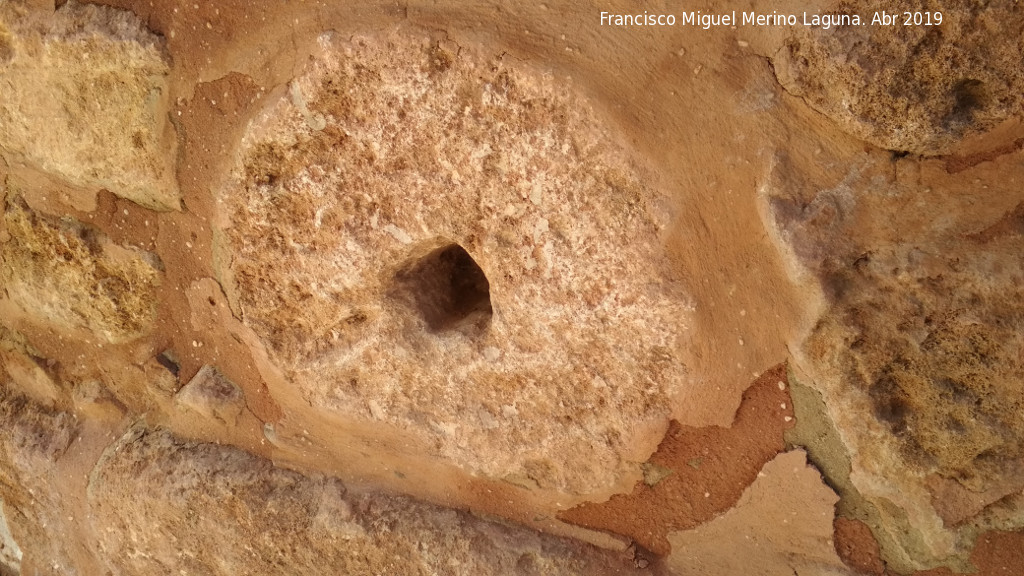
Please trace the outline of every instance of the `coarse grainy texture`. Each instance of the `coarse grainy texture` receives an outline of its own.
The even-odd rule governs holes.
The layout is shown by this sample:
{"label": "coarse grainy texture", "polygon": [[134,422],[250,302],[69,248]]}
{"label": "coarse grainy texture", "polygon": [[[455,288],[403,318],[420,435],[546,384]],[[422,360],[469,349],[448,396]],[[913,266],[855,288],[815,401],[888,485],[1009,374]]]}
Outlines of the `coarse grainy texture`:
{"label": "coarse grainy texture", "polygon": [[[864,26],[846,26],[828,29],[800,26],[773,59],[780,83],[790,92],[799,96],[851,134],[886,149],[928,155],[948,153],[965,135],[982,132],[1024,112],[1024,74],[1020,66],[1020,55],[1024,49],[1024,10],[1016,1],[977,2],[968,0],[912,1],[874,0],[867,2],[836,1],[828,12],[860,15],[866,19]],[[875,13],[895,17],[896,24],[870,25]],[[915,16],[923,23],[915,26]]]}
{"label": "coarse grainy texture", "polygon": [[[1024,573],[1024,532],[1010,532],[994,531],[978,537],[972,556],[974,567],[972,571],[973,576],[1003,576]],[[951,571],[947,568],[940,568],[916,573],[915,576],[955,576],[959,574]]]}
{"label": "coarse grainy texture", "polygon": [[[52,538],[53,534],[68,533],[61,494],[53,490],[54,464],[68,449],[75,436],[78,427],[75,418],[68,413],[49,410],[13,393],[6,385],[0,382],[0,420],[3,424],[3,432],[0,436],[0,503],[3,507],[0,516],[5,517],[10,539],[0,533],[0,570],[7,558],[16,558],[26,574],[29,566],[36,567],[40,574],[72,574],[76,571],[72,553],[73,541],[60,538]],[[20,550],[9,547],[10,542],[14,543]]]}
{"label": "coarse grainy texture", "polygon": [[[986,258],[991,248],[967,241],[937,257],[911,250],[875,251],[842,280],[849,285],[828,318],[821,323],[808,345],[813,352],[842,366],[869,396],[875,417],[890,428],[908,464],[956,479],[980,491],[1008,463],[1024,456],[1024,365],[1020,353],[1024,340],[1024,269],[1004,260],[995,265]],[[835,347],[838,340],[847,346]]]}
{"label": "coarse grainy texture", "polygon": [[[615,25],[600,15],[636,12],[627,0],[330,0],[0,0],[0,576],[18,566],[25,575],[330,574],[756,576],[1019,574],[1024,504],[1024,109],[1024,6],[1012,0],[726,0],[683,7],[653,2],[642,10],[675,14],[676,26]],[[797,25],[696,26],[683,20],[699,14],[793,14]],[[804,16],[858,12],[865,25],[804,26]],[[902,25],[907,10],[943,23]],[[870,23],[883,10],[891,24]]]}
{"label": "coarse grainy texture", "polygon": [[23,554],[20,548],[14,538],[7,523],[4,511],[4,503],[2,498],[0,498],[0,573],[4,576],[18,574],[20,570],[21,561]]}
{"label": "coarse grainy texture", "polygon": [[226,425],[236,426],[241,413],[245,408],[245,399],[242,390],[236,385],[221,374],[213,366],[205,366],[186,384],[176,393],[175,402],[181,406],[199,413],[207,418],[214,419]]}
{"label": "coarse grainy texture", "polygon": [[273,467],[271,463],[234,448],[178,440],[166,432],[135,427],[109,447],[92,473],[88,491],[92,523],[98,537],[97,550],[115,575],[146,576],[180,572],[227,576],[258,574],[435,575],[623,575],[636,573],[626,558],[567,540],[542,535],[516,527],[488,522],[467,514],[424,504],[399,496],[351,493],[337,480],[315,476],[308,477]]}
{"label": "coarse grainy texture", "polygon": [[151,329],[156,314],[155,291],[160,275],[151,256],[143,252],[114,245],[99,231],[70,219],[57,219],[35,213],[17,198],[9,202],[3,218],[9,240],[0,244],[0,278],[9,298],[24,309],[60,329],[94,334],[107,342],[118,343],[138,338]]}
{"label": "coarse grainy texture", "polygon": [[80,3],[71,0],[45,19],[14,2],[0,3],[0,145],[8,162],[22,162],[93,195],[101,188],[145,206],[165,210],[179,208],[178,188],[174,179],[175,133],[166,115],[169,98],[167,79],[169,65],[160,39],[145,28],[142,22],[130,13]]}
{"label": "coarse grainy texture", "polygon": [[47,369],[46,361],[42,354],[28,343],[23,335],[0,325],[0,365],[8,378],[20,391],[40,404],[51,408],[55,406],[60,396],[59,387]]}
{"label": "coarse grainy texture", "polygon": [[[835,388],[832,394],[871,411],[872,424],[851,430],[848,420],[839,426],[853,445],[857,470],[871,469],[862,479],[875,499],[890,490],[881,486],[910,481],[918,488],[903,490],[921,501],[921,513],[932,517],[920,478],[932,474],[951,479],[973,492],[983,492],[1008,482],[1019,491],[1023,480],[1018,462],[1024,454],[1024,418],[1021,411],[1024,365],[1021,361],[1023,308],[1021,304],[1022,269],[1003,260],[993,270],[989,247],[976,247],[968,240],[936,257],[913,250],[877,250],[841,280],[845,289],[828,315],[820,322],[807,343],[807,353],[823,366],[835,366],[846,388]],[[905,546],[921,558],[929,557],[927,538],[939,549],[940,524],[926,530],[934,535],[917,542],[902,537]],[[891,527],[901,514],[879,500],[875,504],[891,519],[884,523]],[[919,520],[913,523],[919,528],[929,525]]]}
{"label": "coarse grainy texture", "polygon": [[587,101],[547,75],[410,33],[345,41],[324,36],[316,61],[248,128],[233,182],[219,192],[229,226],[224,247],[237,311],[271,348],[273,356],[309,403],[325,410],[385,421],[430,439],[440,455],[472,471],[543,488],[585,493],[615,484],[654,448],[635,445],[638,428],[667,419],[667,400],[687,384],[687,369],[678,351],[687,330],[690,305],[666,265],[661,233],[669,215],[659,193],[623,147],[604,129]]}
{"label": "coarse grainy texture", "polygon": [[[979,526],[969,519],[1024,487],[1024,420],[1021,410],[1024,370],[1020,349],[1024,346],[1023,266],[1019,256],[1024,244],[1020,230],[1022,197],[1017,181],[992,176],[997,167],[988,164],[954,176],[947,168],[909,178],[896,157],[886,166],[857,161],[838,179],[822,170],[844,153],[828,149],[810,164],[805,158],[780,155],[767,190],[766,208],[785,248],[829,302],[825,310],[793,351],[801,383],[816,388],[846,450],[839,450],[833,441],[815,446],[812,438],[803,439],[844,497],[843,511],[869,524],[882,548],[882,556],[891,568],[906,573],[943,564],[964,571]],[[1021,527],[1021,518],[1010,515],[988,527],[1009,530]],[[946,188],[945,204],[935,204],[934,184]],[[954,191],[973,186],[975,198],[957,195]]]}

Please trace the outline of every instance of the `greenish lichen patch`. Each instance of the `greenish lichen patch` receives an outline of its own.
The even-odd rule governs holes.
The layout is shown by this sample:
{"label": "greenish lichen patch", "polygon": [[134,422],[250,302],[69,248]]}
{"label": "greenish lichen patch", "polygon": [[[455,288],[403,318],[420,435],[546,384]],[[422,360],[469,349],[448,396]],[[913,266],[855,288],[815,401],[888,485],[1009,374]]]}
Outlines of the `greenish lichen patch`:
{"label": "greenish lichen patch", "polygon": [[[850,454],[828,411],[821,394],[815,389],[800,383],[791,372],[788,377],[795,415],[796,425],[784,433],[787,450],[802,448],[807,452],[809,461],[817,467],[826,482],[841,498],[835,507],[837,516],[859,520],[868,526],[879,544],[883,559],[892,570],[909,573],[915,570],[914,558],[928,554],[917,531],[896,506],[882,511],[870,500],[865,498],[850,479],[852,468]],[[946,565],[963,571],[969,568],[966,549],[964,555],[946,559]]]}
{"label": "greenish lichen patch", "polygon": [[669,468],[651,462],[647,462],[642,465],[644,483],[653,487],[666,478],[675,472]]}

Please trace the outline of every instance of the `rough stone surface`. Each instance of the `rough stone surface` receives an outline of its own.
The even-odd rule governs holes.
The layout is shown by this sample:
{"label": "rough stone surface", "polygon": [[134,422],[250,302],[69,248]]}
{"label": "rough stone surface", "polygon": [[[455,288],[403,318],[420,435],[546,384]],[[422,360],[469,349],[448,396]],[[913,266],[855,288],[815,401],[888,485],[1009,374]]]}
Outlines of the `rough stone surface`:
{"label": "rough stone surface", "polygon": [[[771,209],[794,255],[819,278],[821,290],[832,303],[803,344],[797,363],[824,393],[825,403],[852,458],[851,482],[881,515],[876,527],[886,560],[905,572],[945,561],[964,570],[972,531],[944,524],[930,492],[941,477],[985,498],[975,504],[975,512],[1024,486],[1019,464],[1022,423],[1019,410],[1022,374],[1020,288],[1024,273],[1017,255],[1021,249],[1014,192],[989,205],[984,215],[963,213],[926,232],[910,232],[934,215],[911,216],[908,211],[936,192],[923,185],[883,178],[871,169],[853,171],[839,186],[817,191],[812,198],[799,199],[800,189],[770,199]],[[1007,520],[1007,530],[1020,526]],[[861,186],[874,181],[871,192]]]}
{"label": "rough stone surface", "polygon": [[[1024,267],[1003,261],[995,264],[989,259],[995,246],[980,246],[969,240],[931,256],[914,247],[872,251],[848,277],[848,286],[809,344],[812,350],[846,368],[850,379],[858,383],[871,401],[874,416],[888,427],[898,441],[900,452],[910,464],[983,490],[1011,462],[1024,456],[1024,363],[1019,353],[1024,343]],[[1019,238],[1005,241],[1001,251],[1016,251],[1024,247]],[[847,347],[835,349],[836,341],[849,342]]]}
{"label": "rough stone surface", "polygon": [[431,441],[439,454],[477,473],[570,492],[589,492],[615,484],[654,448],[638,442],[636,431],[665,422],[667,400],[686,384],[687,368],[677,351],[686,331],[690,305],[666,265],[660,235],[671,214],[649,178],[612,134],[603,129],[591,104],[547,75],[411,33],[378,38],[321,39],[322,53],[246,131],[234,180],[218,194],[228,225],[224,247],[236,305],[246,323],[258,333],[308,402],[319,408],[388,422]]}
{"label": "rough stone surface", "polygon": [[237,426],[239,417],[245,408],[244,394],[240,388],[221,374],[213,366],[205,366],[184,386],[176,393],[175,402],[188,409],[193,410],[208,418],[215,419],[226,425]]}
{"label": "rough stone surface", "polygon": [[907,562],[901,552],[903,545],[898,531],[890,530],[891,524],[902,525],[902,521],[895,522],[885,516],[875,501],[865,497],[851,477],[853,462],[849,451],[833,421],[822,397],[816,390],[802,384],[795,377],[789,379],[793,401],[796,425],[785,433],[787,449],[800,448],[807,452],[809,460],[815,464],[828,484],[841,498],[836,506],[835,539],[837,551],[846,564],[867,574],[883,565],[879,546],[881,542],[893,567],[905,567]]}
{"label": "rough stone surface", "polygon": [[130,13],[69,1],[49,17],[41,18],[15,1],[0,5],[0,146],[8,163],[28,166],[56,177],[83,192],[73,193],[83,205],[96,204],[89,198],[102,188],[140,204],[157,209],[178,209],[179,201],[174,175],[174,131],[167,117],[169,98],[167,79],[169,64],[160,39],[149,31],[139,19]]}
{"label": "rough stone surface", "polygon": [[160,275],[151,256],[139,251],[116,246],[97,230],[70,219],[55,219],[33,212],[18,199],[8,200],[3,220],[8,239],[0,245],[0,279],[11,301],[57,328],[81,334],[92,334],[107,342],[118,343],[138,338],[151,328],[156,316],[155,291]]}
{"label": "rough stone surface", "polygon": [[[979,3],[962,0],[944,0],[936,2],[895,2],[891,0],[874,0],[867,2],[837,2],[826,11],[861,15],[869,24],[877,12],[897,17],[897,24],[883,26],[799,27],[773,59],[779,81],[788,91],[799,96],[851,134],[886,149],[927,155],[946,154],[967,134],[983,132],[1024,111],[1024,76],[1019,67],[1024,41],[1019,32],[1024,26],[1024,10],[1014,1]],[[908,11],[913,24],[915,15],[923,19],[941,20],[941,25],[905,25]]]}
{"label": "rough stone surface", "polygon": [[4,504],[0,499],[0,574],[6,576],[10,574],[18,574],[20,571],[21,560],[23,555],[20,548],[11,533],[3,512]]}
{"label": "rough stone surface", "polygon": [[[993,532],[979,538],[972,556],[976,568],[971,572],[976,576],[1002,576],[1021,573],[1024,569],[1024,534],[1017,532]],[[917,573],[915,576],[952,576],[956,574],[947,568],[940,568]]]}
{"label": "rough stone surface", "polygon": [[601,11],[627,11],[627,3],[427,0],[339,2],[140,0],[0,0],[0,507],[0,571],[30,574],[333,573],[336,564],[369,574],[822,574],[852,572],[893,575],[1018,574],[1024,513],[1023,326],[1024,119],[1021,108],[1022,9],[1016,2],[717,2],[685,10],[814,13],[942,11],[942,26],[622,26],[599,24]]}
{"label": "rough stone surface", "polygon": [[41,353],[30,345],[22,334],[5,328],[0,327],[0,359],[7,376],[17,389],[40,404],[49,407],[53,407],[61,395],[58,385],[46,369],[46,363]]}
{"label": "rough stone surface", "polygon": [[427,505],[401,497],[348,492],[339,482],[321,477],[308,477],[272,467],[271,463],[232,448],[178,441],[167,433],[135,427],[107,449],[91,475],[88,492],[93,525],[98,537],[97,549],[113,573],[137,576],[184,572],[211,575],[340,573],[354,575],[396,574],[565,575],[604,575],[637,573],[625,558],[566,540],[543,536],[523,529],[484,521],[468,514]]}
{"label": "rough stone surface", "polygon": [[54,534],[72,534],[61,503],[61,495],[53,490],[54,463],[65,454],[75,436],[77,425],[72,415],[63,412],[51,411],[12,393],[6,386],[0,385],[0,419],[4,424],[4,432],[0,437],[0,498],[3,504],[2,512],[14,546],[8,549],[8,540],[3,540],[4,557],[9,553],[17,558],[23,573],[31,573],[28,568],[33,567],[45,574],[73,574],[75,570],[71,539],[53,538]]}

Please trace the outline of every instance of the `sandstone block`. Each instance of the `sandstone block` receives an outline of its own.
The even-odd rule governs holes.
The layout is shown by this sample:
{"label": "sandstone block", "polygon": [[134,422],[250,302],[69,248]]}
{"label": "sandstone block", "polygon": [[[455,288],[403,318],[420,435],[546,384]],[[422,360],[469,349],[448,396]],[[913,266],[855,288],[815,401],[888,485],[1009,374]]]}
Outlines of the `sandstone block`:
{"label": "sandstone block", "polygon": [[13,385],[20,392],[28,396],[38,403],[52,408],[60,396],[60,391],[57,384],[44,368],[43,360],[39,354],[27,343],[22,335],[0,325],[0,362],[1,374],[5,372]]}
{"label": "sandstone block", "polygon": [[40,574],[72,574],[75,565],[72,550],[75,543],[54,534],[71,534],[61,494],[53,489],[54,463],[66,453],[78,430],[78,424],[70,414],[46,409],[12,392],[4,383],[0,381],[0,420],[3,424],[3,432],[0,436],[0,517],[6,520],[0,527],[0,574],[4,565],[16,564],[27,573],[31,569]]}
{"label": "sandstone block", "polygon": [[107,449],[93,473],[88,492],[99,552],[114,574],[147,575],[165,574],[167,566],[193,573],[220,575],[253,574],[333,574],[366,575],[385,574],[574,575],[631,574],[635,571],[622,558],[576,543],[478,519],[465,513],[434,507],[404,498],[350,492],[337,481],[317,476],[308,477],[275,468],[267,461],[230,447],[181,441],[164,432],[134,428]]}
{"label": "sandstone block", "polygon": [[838,181],[819,167],[835,161],[834,152],[823,152],[813,167],[795,154],[783,157],[776,166],[778,181],[769,186],[769,212],[786,249],[803,268],[806,280],[828,301],[824,311],[794,350],[797,370],[820,394],[850,459],[832,446],[819,452],[834,460],[822,468],[832,475],[845,468],[849,478],[834,478],[850,508],[873,529],[888,567],[904,572],[943,566],[966,571],[971,547],[980,527],[1013,530],[1024,525],[1019,512],[989,523],[984,516],[1001,507],[1000,500],[1024,488],[1024,419],[1022,415],[1024,323],[1020,225],[1024,211],[1018,186],[993,174],[998,165],[979,166],[971,174],[953,176],[940,162],[907,161],[922,176],[905,181],[898,170],[903,159],[881,154],[866,155]]}
{"label": "sandstone block", "polygon": [[147,29],[137,17],[128,12],[70,1],[52,14],[38,14],[12,1],[0,5],[0,150],[11,165],[23,164],[56,177],[81,191],[85,206],[100,188],[152,209],[169,210],[179,208],[179,196],[174,171],[175,132],[167,117],[169,96],[168,77],[169,65],[160,39]]}
{"label": "sandstone block", "polygon": [[31,211],[19,200],[12,200],[3,215],[8,240],[0,244],[0,280],[10,299],[32,317],[50,325],[88,339],[90,333],[109,343],[122,343],[139,337],[150,329],[155,318],[155,292],[160,276],[155,260],[147,253],[118,246],[97,231],[74,220],[50,218]]}
{"label": "sandstone block", "polygon": [[[791,92],[804,98],[809,104],[836,122],[843,130],[882,148],[926,155],[946,154],[966,135],[982,132],[1024,111],[1024,75],[1020,68],[1020,54],[1024,47],[1024,40],[1019,32],[1024,26],[1024,15],[1010,2],[981,5],[962,0],[944,0],[923,5],[885,0],[865,2],[834,2],[834,11],[862,15],[864,25],[830,28],[799,26],[773,59],[780,83]],[[897,25],[870,24],[876,12],[896,17]],[[910,25],[904,24],[909,10]]]}
{"label": "sandstone block", "polygon": [[7,523],[4,513],[4,502],[0,498],[0,574],[19,574],[22,556],[22,552],[14,538]]}
{"label": "sandstone block", "polygon": [[239,387],[225,377],[214,367],[206,365],[189,382],[178,391],[175,397],[175,401],[178,405],[194,411],[206,417],[228,425],[235,425],[240,415],[245,408],[245,401],[243,392]]}
{"label": "sandstone block", "polygon": [[248,126],[230,184],[218,192],[226,228],[222,249],[229,295],[240,317],[262,338],[286,376],[316,409],[357,419],[383,421],[435,444],[437,455],[475,473],[574,493],[610,487],[653,452],[658,439],[642,433],[667,423],[669,398],[687,384],[687,366],[679,351],[693,310],[663,251],[662,231],[670,216],[654,175],[639,163],[583,95],[538,70],[507,64],[464,47],[444,46],[407,30],[386,36],[345,41],[324,36],[317,59]]}

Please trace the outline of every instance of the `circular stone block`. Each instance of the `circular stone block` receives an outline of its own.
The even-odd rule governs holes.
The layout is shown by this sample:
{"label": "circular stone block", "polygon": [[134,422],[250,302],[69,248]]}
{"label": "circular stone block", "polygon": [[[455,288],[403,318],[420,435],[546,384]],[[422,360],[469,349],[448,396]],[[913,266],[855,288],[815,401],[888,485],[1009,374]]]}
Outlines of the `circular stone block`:
{"label": "circular stone block", "polygon": [[378,420],[429,441],[438,456],[472,472],[530,487],[587,493],[622,482],[653,451],[669,415],[669,399],[688,378],[680,350],[693,310],[663,249],[662,232],[671,217],[668,200],[657,191],[654,178],[615,137],[611,124],[569,83],[505,57],[486,57],[472,50],[402,31],[385,36],[342,41],[325,36],[309,66],[248,125],[230,181],[218,192],[224,228],[220,260],[233,308],[266,345],[273,361],[310,407],[359,420]]}

